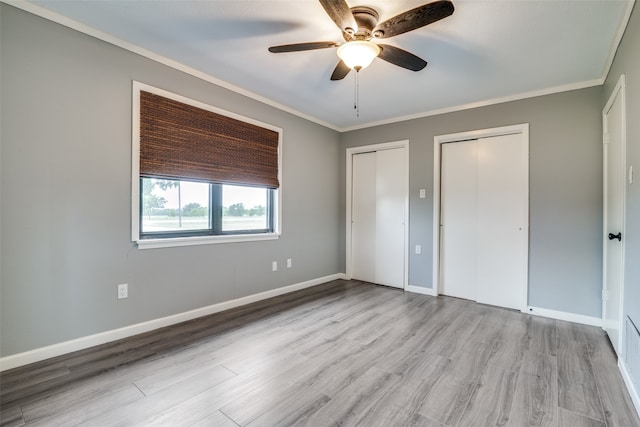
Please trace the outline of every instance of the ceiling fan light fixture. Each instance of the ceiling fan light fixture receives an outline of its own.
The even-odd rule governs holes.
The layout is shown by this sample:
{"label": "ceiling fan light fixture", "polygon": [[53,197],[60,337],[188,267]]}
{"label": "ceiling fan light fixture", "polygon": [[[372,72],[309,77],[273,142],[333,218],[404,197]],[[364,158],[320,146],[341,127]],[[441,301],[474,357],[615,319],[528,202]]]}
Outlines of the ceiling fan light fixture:
{"label": "ceiling fan light fixture", "polygon": [[362,40],[354,40],[346,43],[340,46],[337,51],[338,56],[348,67],[357,71],[365,68],[370,65],[374,58],[378,56],[381,50],[376,44],[370,41]]}

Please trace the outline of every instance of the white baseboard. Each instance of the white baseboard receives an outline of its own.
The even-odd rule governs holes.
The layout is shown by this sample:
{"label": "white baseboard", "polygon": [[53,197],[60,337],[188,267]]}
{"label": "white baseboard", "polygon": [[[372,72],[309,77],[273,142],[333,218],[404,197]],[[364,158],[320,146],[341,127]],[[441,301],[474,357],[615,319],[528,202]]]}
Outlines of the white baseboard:
{"label": "white baseboard", "polygon": [[112,330],[91,335],[16,354],[0,358],[0,372],[10,369],[102,344],[129,337],[139,334],[219,312],[314,286],[334,280],[346,278],[344,274],[339,273],[331,275],[243,297],[184,312]]}
{"label": "white baseboard", "polygon": [[560,320],[583,324],[593,326],[602,327],[602,320],[601,318],[582,315],[566,312],[559,311],[529,306],[521,312],[525,313]]}
{"label": "white baseboard", "polygon": [[429,288],[416,286],[410,286],[407,286],[406,291],[421,294],[433,296],[437,296],[437,294],[433,288]]}
{"label": "white baseboard", "polygon": [[640,416],[640,396],[638,391],[635,387],[631,378],[629,374],[623,359],[619,357],[618,362],[618,367],[620,371],[632,401],[639,416]]}

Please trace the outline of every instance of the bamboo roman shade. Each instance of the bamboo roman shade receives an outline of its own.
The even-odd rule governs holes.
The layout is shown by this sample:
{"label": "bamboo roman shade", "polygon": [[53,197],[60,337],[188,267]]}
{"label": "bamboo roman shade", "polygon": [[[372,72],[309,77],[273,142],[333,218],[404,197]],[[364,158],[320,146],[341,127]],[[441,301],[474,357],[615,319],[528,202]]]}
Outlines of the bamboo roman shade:
{"label": "bamboo roman shade", "polygon": [[162,177],[172,179],[183,179],[212,182],[278,188],[278,155],[279,133],[272,130],[183,103],[145,91],[140,91],[140,177]]}

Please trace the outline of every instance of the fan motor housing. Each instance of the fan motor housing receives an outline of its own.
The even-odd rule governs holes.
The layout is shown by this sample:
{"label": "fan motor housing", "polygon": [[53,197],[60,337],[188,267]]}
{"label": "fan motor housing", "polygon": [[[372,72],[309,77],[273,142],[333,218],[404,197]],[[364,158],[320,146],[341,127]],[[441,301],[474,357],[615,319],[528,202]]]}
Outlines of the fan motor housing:
{"label": "fan motor housing", "polygon": [[369,7],[359,6],[350,9],[358,27],[357,31],[352,34],[348,33],[350,40],[362,40],[360,39],[368,40],[373,37],[372,32],[379,20],[379,15],[375,10]]}

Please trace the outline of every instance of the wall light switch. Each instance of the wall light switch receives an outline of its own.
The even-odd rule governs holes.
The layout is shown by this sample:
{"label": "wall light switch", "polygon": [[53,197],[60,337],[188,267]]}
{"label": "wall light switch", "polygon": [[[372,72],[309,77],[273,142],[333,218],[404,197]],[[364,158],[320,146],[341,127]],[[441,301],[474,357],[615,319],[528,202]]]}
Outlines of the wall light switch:
{"label": "wall light switch", "polygon": [[419,255],[420,253],[421,255],[421,245],[416,245],[415,248],[415,253]]}
{"label": "wall light switch", "polygon": [[273,261],[272,264],[272,271],[277,271],[278,267],[277,261]]}
{"label": "wall light switch", "polygon": [[419,192],[419,198],[426,198],[426,189],[420,189]]}
{"label": "wall light switch", "polygon": [[631,165],[629,166],[628,183],[631,184],[633,183],[633,166]]}
{"label": "wall light switch", "polygon": [[289,258],[287,260],[287,268],[291,268],[292,266],[292,260],[293,259]]}

